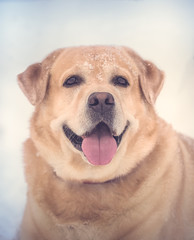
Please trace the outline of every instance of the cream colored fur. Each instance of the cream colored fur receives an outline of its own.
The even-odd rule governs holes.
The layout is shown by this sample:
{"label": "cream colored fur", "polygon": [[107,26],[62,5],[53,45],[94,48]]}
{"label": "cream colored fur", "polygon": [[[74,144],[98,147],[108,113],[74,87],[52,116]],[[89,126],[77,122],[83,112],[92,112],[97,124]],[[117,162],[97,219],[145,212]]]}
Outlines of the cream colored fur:
{"label": "cream colored fur", "polygon": [[[158,117],[154,109],[154,104],[163,84],[163,73],[152,63],[144,60],[131,50],[125,47],[93,46],[95,47],[80,47],[60,49],[52,53],[41,63],[33,64],[23,73],[18,76],[19,85],[29,100],[36,108],[31,120],[31,135],[24,145],[24,153],[25,171],[28,188],[28,195],[25,213],[21,227],[20,240],[165,240],[194,240],[194,186],[194,144],[193,140],[177,133],[164,121]],[[114,135],[120,135],[129,121],[129,126],[123,137],[114,157],[108,165],[96,166],[90,164],[82,152],[77,150],[66,137],[63,131],[63,125],[66,124],[77,136],[82,136],[94,128],[94,124],[88,116],[87,107],[88,97],[95,92],[108,92],[114,97],[115,105],[113,124]],[[82,84],[68,88],[63,86],[64,81],[73,75],[79,75],[83,80]],[[114,76],[124,76],[128,81],[130,86],[126,87],[115,86],[111,81]]]}

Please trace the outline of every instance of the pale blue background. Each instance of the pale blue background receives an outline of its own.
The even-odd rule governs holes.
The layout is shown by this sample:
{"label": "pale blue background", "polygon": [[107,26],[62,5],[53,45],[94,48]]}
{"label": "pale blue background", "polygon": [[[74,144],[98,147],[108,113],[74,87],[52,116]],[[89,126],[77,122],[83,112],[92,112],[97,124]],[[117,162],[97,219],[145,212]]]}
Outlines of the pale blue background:
{"label": "pale blue background", "polygon": [[194,1],[190,0],[93,0],[74,0],[60,1],[56,0],[50,1],[43,0],[25,1],[0,1],[0,240],[11,239],[18,226],[25,200],[25,191],[26,187],[24,183],[22,159],[22,142],[28,137],[28,121],[33,109],[19,89],[16,83],[16,75],[21,72],[30,64],[42,60],[48,53],[57,48],[76,45],[107,44],[126,45],[136,50],[141,56],[154,62],[166,73],[166,79],[165,86],[157,102],[156,107],[158,113],[180,131],[194,137],[194,115],[193,111],[194,97]]}

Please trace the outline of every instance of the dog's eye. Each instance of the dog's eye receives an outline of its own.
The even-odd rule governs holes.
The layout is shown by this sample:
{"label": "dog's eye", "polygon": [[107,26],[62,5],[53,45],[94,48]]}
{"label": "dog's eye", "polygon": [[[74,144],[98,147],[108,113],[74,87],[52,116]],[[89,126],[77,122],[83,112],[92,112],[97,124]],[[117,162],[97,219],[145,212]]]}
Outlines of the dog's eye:
{"label": "dog's eye", "polygon": [[113,84],[119,86],[124,87],[128,87],[129,85],[129,83],[124,77],[120,76],[115,76],[112,80]]}
{"label": "dog's eye", "polygon": [[82,78],[78,76],[72,76],[68,78],[67,78],[63,84],[63,86],[69,88],[67,87],[72,87],[76,85],[80,85],[82,82]]}

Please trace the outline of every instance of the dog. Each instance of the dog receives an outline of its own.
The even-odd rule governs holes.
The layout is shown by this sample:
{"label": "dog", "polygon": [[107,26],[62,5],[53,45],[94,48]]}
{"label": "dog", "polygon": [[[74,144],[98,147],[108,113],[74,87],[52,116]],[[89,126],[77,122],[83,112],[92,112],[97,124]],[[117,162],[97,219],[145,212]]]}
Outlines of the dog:
{"label": "dog", "polygon": [[36,63],[30,66],[22,73],[18,75],[18,82],[21,89],[35,109],[30,124],[30,137],[24,144],[24,152],[25,174],[28,187],[27,201],[19,236],[19,240],[170,240],[190,240],[194,238],[194,140],[178,133],[168,124],[157,115],[154,105],[164,83],[164,73],[151,62],[143,59],[135,52],[127,47],[121,46],[81,46],[55,50],[40,63]]}

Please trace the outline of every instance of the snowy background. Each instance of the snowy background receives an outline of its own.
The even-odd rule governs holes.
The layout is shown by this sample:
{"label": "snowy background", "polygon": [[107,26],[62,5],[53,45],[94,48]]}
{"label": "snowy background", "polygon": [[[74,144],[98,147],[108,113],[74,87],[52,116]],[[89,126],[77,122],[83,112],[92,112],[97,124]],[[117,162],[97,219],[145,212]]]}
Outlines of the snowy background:
{"label": "snowy background", "polygon": [[18,1],[10,0],[0,0],[0,240],[10,240],[18,227],[24,206],[26,187],[23,174],[22,155],[22,142],[29,136],[28,125],[33,108],[23,95],[16,83],[16,75],[24,70],[28,65],[41,60],[54,49],[66,46],[100,44],[126,45],[136,50],[141,56],[154,62],[166,73],[166,80],[165,85],[156,105],[157,112],[179,131],[194,137],[194,114],[193,110],[194,98],[194,0],[188,0],[73,0],[69,1],[23,0]]}

